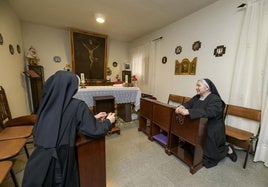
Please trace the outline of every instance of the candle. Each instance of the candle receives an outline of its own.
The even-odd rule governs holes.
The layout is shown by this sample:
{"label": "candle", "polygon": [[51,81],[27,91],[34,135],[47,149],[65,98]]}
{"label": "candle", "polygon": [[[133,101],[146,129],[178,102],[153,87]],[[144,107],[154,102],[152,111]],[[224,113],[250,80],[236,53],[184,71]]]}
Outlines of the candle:
{"label": "candle", "polygon": [[84,85],[85,81],[84,73],[81,73],[80,76],[82,85],[83,83]]}
{"label": "candle", "polygon": [[128,75],[125,75],[125,83],[128,83]]}

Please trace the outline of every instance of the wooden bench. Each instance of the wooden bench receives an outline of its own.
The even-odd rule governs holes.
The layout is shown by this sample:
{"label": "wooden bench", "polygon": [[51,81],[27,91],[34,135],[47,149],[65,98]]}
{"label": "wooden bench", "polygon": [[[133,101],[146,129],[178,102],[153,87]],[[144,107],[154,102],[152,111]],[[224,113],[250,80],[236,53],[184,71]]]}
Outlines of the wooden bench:
{"label": "wooden bench", "polygon": [[145,133],[148,137],[150,140],[151,134],[151,128],[153,116],[153,106],[156,101],[157,103],[157,100],[153,99],[150,97],[146,98],[141,98],[140,101],[139,121],[139,124],[138,131],[141,131]]}
{"label": "wooden bench", "polygon": [[249,108],[228,104],[227,106],[226,104],[225,115],[225,121],[227,116],[234,116],[250,120],[256,121],[258,126],[257,129],[257,133],[250,132],[242,129],[236,128],[240,125],[235,125],[237,126],[233,128],[234,124],[230,125],[229,123],[225,125],[226,129],[226,136],[227,142],[228,142],[242,148],[246,150],[246,155],[245,160],[243,166],[244,170],[246,167],[249,151],[254,153],[255,151],[253,147],[254,142],[257,142],[260,129],[261,119],[261,110],[260,110]]}
{"label": "wooden bench", "polygon": [[167,103],[170,104],[176,104],[177,106],[183,104],[184,96],[173,94],[169,94],[168,101]]}

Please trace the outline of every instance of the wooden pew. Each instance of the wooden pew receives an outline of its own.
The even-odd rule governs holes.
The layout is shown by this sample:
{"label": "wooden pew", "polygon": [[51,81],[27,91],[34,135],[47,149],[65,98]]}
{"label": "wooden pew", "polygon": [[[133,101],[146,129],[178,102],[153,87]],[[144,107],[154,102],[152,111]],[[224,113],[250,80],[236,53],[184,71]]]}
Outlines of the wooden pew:
{"label": "wooden pew", "polygon": [[183,104],[184,98],[184,96],[173,94],[169,94],[168,100],[167,104],[172,104],[170,105],[178,106],[182,104]]}
{"label": "wooden pew", "polygon": [[151,133],[151,127],[153,112],[153,105],[156,101],[155,99],[147,98],[141,98],[140,101],[140,105],[139,120],[139,124],[138,131],[142,131],[143,132],[150,137]]}
{"label": "wooden pew", "polygon": [[207,119],[204,118],[192,120],[189,116],[185,116],[179,115],[174,112],[172,117],[172,121],[170,130],[166,152],[168,155],[173,154],[187,164],[190,168],[190,172],[193,174],[198,170],[203,167],[203,160],[202,162],[203,155],[203,151],[206,133],[207,123]]}
{"label": "wooden pew", "polygon": [[159,143],[166,148],[168,143],[168,136],[170,132],[170,127],[172,119],[172,114],[174,113],[175,109],[175,107],[171,105],[164,103],[158,101],[153,103],[153,113],[152,118],[151,129],[150,140],[155,140]]}

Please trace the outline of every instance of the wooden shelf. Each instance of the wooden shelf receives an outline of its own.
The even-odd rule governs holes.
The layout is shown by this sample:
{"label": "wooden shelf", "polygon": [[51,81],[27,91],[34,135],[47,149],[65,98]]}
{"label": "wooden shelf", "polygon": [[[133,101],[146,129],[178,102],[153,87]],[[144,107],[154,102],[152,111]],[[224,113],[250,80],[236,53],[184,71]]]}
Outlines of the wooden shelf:
{"label": "wooden shelf", "polygon": [[179,146],[171,148],[171,150],[170,150],[172,154],[173,154],[177,157],[181,159],[183,161],[188,165],[192,165],[193,163],[193,156],[185,150]]}
{"label": "wooden shelf", "polygon": [[143,132],[147,135],[151,134],[150,133],[150,126],[147,126],[143,127],[139,127],[138,130]]}
{"label": "wooden shelf", "polygon": [[168,141],[168,137],[165,135],[161,133],[156,135],[155,136],[154,134],[153,139],[157,141],[164,146],[167,146]]}

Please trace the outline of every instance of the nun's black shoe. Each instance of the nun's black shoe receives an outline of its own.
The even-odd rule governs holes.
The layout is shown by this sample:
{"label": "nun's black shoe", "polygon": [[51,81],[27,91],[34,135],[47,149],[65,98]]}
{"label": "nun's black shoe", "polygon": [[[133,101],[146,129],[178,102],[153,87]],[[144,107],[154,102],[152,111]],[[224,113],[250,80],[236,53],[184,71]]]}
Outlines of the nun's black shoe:
{"label": "nun's black shoe", "polygon": [[230,143],[228,146],[229,147],[232,149],[232,153],[230,154],[227,153],[227,156],[234,162],[238,161],[237,160],[237,155],[234,148]]}

